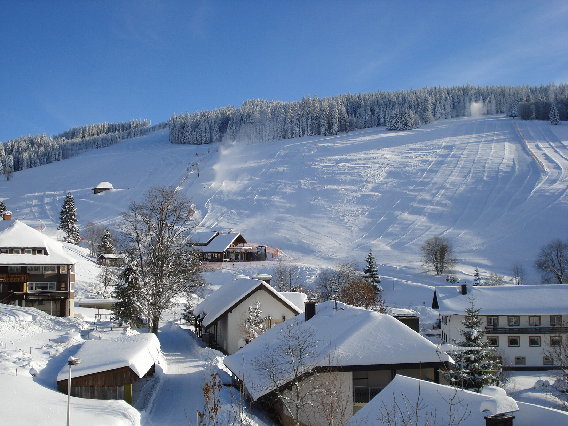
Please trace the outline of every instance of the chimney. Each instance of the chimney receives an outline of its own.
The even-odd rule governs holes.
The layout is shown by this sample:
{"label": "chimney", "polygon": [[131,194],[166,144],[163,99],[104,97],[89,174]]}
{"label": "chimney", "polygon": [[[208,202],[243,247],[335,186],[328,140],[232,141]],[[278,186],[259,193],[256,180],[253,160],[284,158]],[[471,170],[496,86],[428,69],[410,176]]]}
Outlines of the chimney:
{"label": "chimney", "polygon": [[502,413],[489,416],[485,416],[484,418],[486,422],[486,426],[513,426],[513,420],[515,416],[505,413]]}
{"label": "chimney", "polygon": [[314,301],[309,301],[309,300],[305,302],[305,321],[307,321],[313,317],[316,313],[316,302]]}
{"label": "chimney", "polygon": [[11,220],[12,218],[12,212],[10,211],[4,211],[2,215],[3,220]]}
{"label": "chimney", "polygon": [[461,284],[461,293],[462,295],[466,295],[467,293],[467,285],[465,284]]}

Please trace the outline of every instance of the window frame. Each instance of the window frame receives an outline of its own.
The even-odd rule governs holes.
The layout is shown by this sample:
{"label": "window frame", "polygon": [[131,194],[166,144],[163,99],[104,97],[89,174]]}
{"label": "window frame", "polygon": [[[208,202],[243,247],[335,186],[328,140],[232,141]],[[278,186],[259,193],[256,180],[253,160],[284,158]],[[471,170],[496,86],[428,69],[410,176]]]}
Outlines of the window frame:
{"label": "window frame", "polygon": [[[57,291],[57,283],[55,282],[50,282],[44,281],[46,282],[28,282],[27,287],[27,291],[30,292],[53,291]],[[47,288],[39,288],[41,289],[35,288],[39,285],[46,285]]]}
{"label": "window frame", "polygon": [[[542,323],[542,320],[540,315],[530,315],[528,318],[530,328],[531,327],[540,327]],[[537,324],[533,324],[533,322],[537,322]],[[538,321],[533,321],[536,320]]]}
{"label": "window frame", "polygon": [[[541,347],[542,345],[542,341],[541,336],[530,336],[528,337],[529,341],[529,347]],[[535,339],[538,340],[538,344],[531,344],[531,339]]]}
{"label": "window frame", "polygon": [[490,315],[492,316],[487,316],[487,320],[486,321],[487,327],[492,327],[494,328],[499,326],[499,316],[498,316]]}
{"label": "window frame", "polygon": [[[520,316],[516,315],[509,315],[511,316],[507,316],[507,321],[508,327],[519,327],[520,325]],[[516,325],[515,323],[516,321]]]}
{"label": "window frame", "polygon": [[551,328],[552,327],[561,327],[562,325],[562,315],[550,315],[549,319]]}
{"label": "window frame", "polygon": [[[520,347],[520,336],[508,336],[508,347]],[[515,346],[515,344],[511,344],[511,339],[517,339],[517,343],[518,342]]]}
{"label": "window frame", "polygon": [[543,366],[553,366],[554,364],[554,362],[553,357],[548,356],[544,355],[542,361]]}
{"label": "window frame", "polygon": [[562,336],[560,335],[553,335],[555,336],[550,336],[550,345],[551,347],[555,347],[562,346]]}
{"label": "window frame", "polygon": [[42,274],[42,266],[38,265],[28,265],[26,268],[27,273],[30,274]]}
{"label": "window frame", "polygon": [[47,275],[48,274],[56,274],[58,273],[57,266],[53,265],[44,265],[43,268],[43,273]]}
{"label": "window frame", "polygon": [[[486,336],[488,346],[491,347],[499,347],[499,336]],[[494,339],[495,343],[496,344],[492,344],[490,339]]]}
{"label": "window frame", "polygon": [[515,356],[514,361],[514,365],[517,366],[526,366],[526,357],[524,356]]}

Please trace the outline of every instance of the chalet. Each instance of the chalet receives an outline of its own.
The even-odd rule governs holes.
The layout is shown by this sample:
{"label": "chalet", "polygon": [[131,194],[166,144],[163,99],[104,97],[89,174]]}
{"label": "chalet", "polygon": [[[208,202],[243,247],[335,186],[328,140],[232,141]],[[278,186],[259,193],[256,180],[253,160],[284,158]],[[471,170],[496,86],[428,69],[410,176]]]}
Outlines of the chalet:
{"label": "chalet", "polygon": [[454,343],[462,340],[463,321],[465,317],[465,309],[473,302],[474,306],[479,309],[487,341],[501,356],[504,369],[520,370],[556,369],[555,360],[548,355],[568,337],[568,285],[516,285],[494,286],[469,286],[464,284],[460,286],[450,286],[436,287],[432,307],[439,310],[442,341],[446,343]]}
{"label": "chalet", "polygon": [[114,189],[112,184],[110,182],[104,181],[102,182],[101,182],[93,188],[93,194],[97,194],[102,192]]}
{"label": "chalet", "polygon": [[74,269],[75,261],[65,253],[62,244],[18,220],[2,220],[0,224],[0,302],[20,306],[33,307],[56,316],[73,316],[74,287],[75,277]]}
{"label": "chalet", "polygon": [[[221,350],[225,353],[230,354],[234,353],[247,343],[244,331],[244,323],[249,314],[249,307],[254,306],[258,301],[265,323],[263,328],[268,329],[302,312],[301,308],[289,300],[293,297],[285,297],[264,281],[247,278],[240,278],[226,283],[193,309],[196,334],[210,345]],[[296,295],[294,299],[298,300],[300,296]]]}
{"label": "chalet", "polygon": [[556,425],[568,424],[568,413],[532,404],[519,402],[507,396],[505,391],[499,387],[487,386],[478,393],[408,377],[397,375],[386,387],[348,421],[346,426],[353,426],[377,424],[415,424],[419,425],[436,424],[470,426],[487,425],[485,426],[499,425],[530,426],[539,424]]}
{"label": "chalet", "polygon": [[190,238],[192,246],[202,253],[201,257],[203,261],[214,262],[224,262],[259,261],[266,260],[267,256],[266,246],[248,244],[245,238],[239,233],[230,232],[222,233],[214,231],[208,232],[195,232]]}
{"label": "chalet", "polygon": [[97,257],[97,261],[99,265],[105,266],[118,267],[124,266],[125,262],[124,255],[111,253],[109,254],[102,253]]}
{"label": "chalet", "polygon": [[[272,407],[280,422],[284,424],[292,424],[290,413],[298,409],[301,424],[320,425],[328,424],[330,419],[326,417],[330,410],[338,410],[333,424],[342,424],[391,382],[397,373],[439,383],[439,371],[452,361],[448,355],[439,351],[435,345],[390,315],[353,307],[337,302],[324,302],[316,306],[314,302],[307,302],[304,316],[294,317],[266,332],[236,353],[225,358],[224,363],[242,385],[250,399],[259,404]],[[298,391],[306,403],[299,407],[290,407],[292,388],[295,383],[299,383]],[[327,388],[335,396],[332,404],[327,400],[321,405]]]}
{"label": "chalet", "polygon": [[[160,350],[160,344],[156,336],[150,332],[133,336],[123,337],[118,340],[87,340],[80,348],[75,357],[81,360],[79,364],[71,368],[71,395],[84,398],[97,399],[123,399],[132,404],[136,399],[139,389],[143,383],[142,379],[151,377],[155,371],[156,365],[163,365],[163,360]],[[66,364],[57,376],[57,386],[60,391],[67,393],[69,369]]]}

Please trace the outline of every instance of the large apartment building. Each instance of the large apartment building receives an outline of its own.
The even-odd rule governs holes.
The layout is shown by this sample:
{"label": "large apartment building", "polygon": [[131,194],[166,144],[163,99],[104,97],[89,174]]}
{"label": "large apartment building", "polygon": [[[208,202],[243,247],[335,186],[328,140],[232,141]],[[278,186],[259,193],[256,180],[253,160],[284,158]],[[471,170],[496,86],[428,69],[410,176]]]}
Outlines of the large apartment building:
{"label": "large apartment building", "polygon": [[504,368],[509,369],[530,370],[555,368],[555,358],[549,356],[555,352],[555,347],[565,344],[568,332],[568,285],[517,285],[495,286],[474,286],[462,285],[437,287],[435,293],[433,307],[439,309],[441,334],[443,343],[455,343],[463,340],[462,331],[466,308],[472,303],[479,308],[487,341],[502,358]]}
{"label": "large apartment building", "polygon": [[65,253],[62,244],[18,220],[11,220],[11,215],[8,211],[0,222],[0,303],[36,308],[54,316],[73,316],[74,286],[75,278],[74,267],[75,261]]}

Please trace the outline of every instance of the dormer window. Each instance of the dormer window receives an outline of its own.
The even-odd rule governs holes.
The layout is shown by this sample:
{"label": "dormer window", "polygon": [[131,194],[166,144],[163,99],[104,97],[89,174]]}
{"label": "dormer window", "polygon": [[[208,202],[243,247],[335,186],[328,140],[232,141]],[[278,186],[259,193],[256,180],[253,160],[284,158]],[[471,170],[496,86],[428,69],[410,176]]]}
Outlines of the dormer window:
{"label": "dormer window", "polygon": [[24,249],[24,253],[27,254],[32,254],[32,249]]}
{"label": "dormer window", "polygon": [[42,249],[37,249],[36,252],[37,255],[42,255],[44,254],[44,250]]}
{"label": "dormer window", "polygon": [[9,252],[7,248],[1,248],[0,251],[1,254],[8,254],[8,252]]}
{"label": "dormer window", "polygon": [[21,249],[17,248],[14,248],[13,250],[13,254],[21,254]]}

